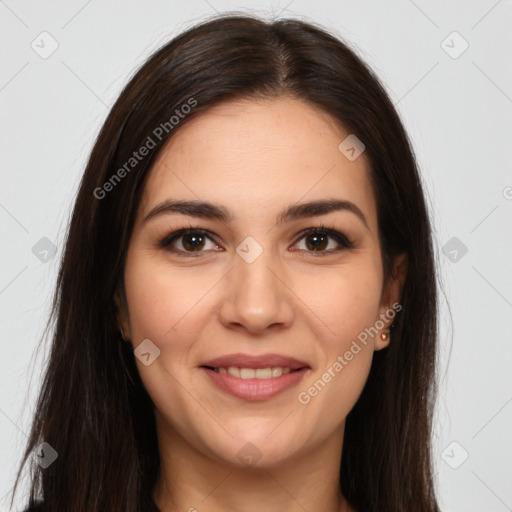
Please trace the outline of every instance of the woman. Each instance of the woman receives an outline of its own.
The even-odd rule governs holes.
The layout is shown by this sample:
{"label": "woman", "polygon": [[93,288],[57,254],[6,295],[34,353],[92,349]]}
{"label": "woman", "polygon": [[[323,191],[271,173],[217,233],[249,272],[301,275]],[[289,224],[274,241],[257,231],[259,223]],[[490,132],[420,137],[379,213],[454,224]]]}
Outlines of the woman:
{"label": "woman", "polygon": [[437,327],[436,281],[430,224],[418,170],[408,138],[392,104],[375,75],[343,42],[316,26],[297,20],[262,21],[250,16],[223,15],[189,29],[152,55],[125,87],[98,136],[80,186],[61,263],[53,309],[55,323],[52,350],[20,472],[31,455],[34,459],[29,510],[52,511],[295,511],[439,511],[432,475],[430,436],[434,400]]}

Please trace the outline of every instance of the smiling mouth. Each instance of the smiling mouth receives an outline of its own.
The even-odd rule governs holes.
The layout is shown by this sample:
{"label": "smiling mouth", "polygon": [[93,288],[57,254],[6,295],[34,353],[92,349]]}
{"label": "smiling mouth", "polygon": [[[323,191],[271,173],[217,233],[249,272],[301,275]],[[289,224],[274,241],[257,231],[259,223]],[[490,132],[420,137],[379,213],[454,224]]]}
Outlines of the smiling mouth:
{"label": "smiling mouth", "polygon": [[215,367],[208,365],[202,365],[200,368],[214,385],[223,392],[242,400],[253,401],[260,401],[270,399],[297,385],[311,370],[309,366],[303,366],[293,369],[288,366],[280,367],[281,366],[256,368],[238,367]]}
{"label": "smiling mouth", "polygon": [[219,374],[226,374],[236,378],[245,380],[250,379],[256,379],[265,380],[280,377],[287,374],[296,372],[306,368],[305,367],[294,369],[287,367],[272,367],[260,368],[220,367],[216,368],[209,366],[202,366],[202,367]]}

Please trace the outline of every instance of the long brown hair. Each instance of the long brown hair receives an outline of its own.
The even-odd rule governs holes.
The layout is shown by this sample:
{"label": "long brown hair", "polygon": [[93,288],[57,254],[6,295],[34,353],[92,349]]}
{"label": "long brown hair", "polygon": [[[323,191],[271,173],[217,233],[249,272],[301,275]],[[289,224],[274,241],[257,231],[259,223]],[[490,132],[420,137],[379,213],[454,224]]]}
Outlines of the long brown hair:
{"label": "long brown hair", "polygon": [[[131,345],[121,342],[112,295],[123,286],[124,261],[145,178],[157,154],[173,134],[199,113],[223,101],[238,98],[271,98],[286,95],[299,98],[325,110],[365,144],[376,201],[385,279],[390,276],[392,257],[406,251],[408,258],[408,271],[400,302],[403,308],[395,321],[390,348],[375,353],[368,381],[357,403],[346,419],[339,488],[357,512],[438,512],[432,473],[431,432],[436,385],[437,329],[437,287],[431,227],[420,176],[409,139],[393,105],[375,74],[343,41],[314,24],[288,18],[267,22],[252,16],[229,13],[211,18],[182,33],[150,56],[124,88],[99,133],[82,178],[69,227],[56,287],[51,318],[54,336],[27,446],[18,472],[14,493],[29,457],[43,440],[56,450],[59,458],[46,469],[31,464],[30,506],[43,499],[42,512],[132,512],[148,510],[159,469],[159,456],[152,402],[139,377]],[[146,156],[131,160],[142,145],[149,148]]]}

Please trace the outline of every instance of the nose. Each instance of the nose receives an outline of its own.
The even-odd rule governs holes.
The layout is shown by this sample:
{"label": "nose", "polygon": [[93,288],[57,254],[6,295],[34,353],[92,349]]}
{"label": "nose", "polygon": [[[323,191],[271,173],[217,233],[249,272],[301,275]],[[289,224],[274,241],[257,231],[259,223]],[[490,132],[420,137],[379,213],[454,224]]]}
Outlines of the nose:
{"label": "nose", "polygon": [[230,329],[239,329],[254,335],[263,334],[267,331],[283,329],[291,325],[294,315],[292,286],[284,268],[276,259],[272,259],[270,250],[264,250],[255,260],[249,263],[236,253],[232,269],[225,277],[223,300],[220,309],[220,319],[224,326]]}

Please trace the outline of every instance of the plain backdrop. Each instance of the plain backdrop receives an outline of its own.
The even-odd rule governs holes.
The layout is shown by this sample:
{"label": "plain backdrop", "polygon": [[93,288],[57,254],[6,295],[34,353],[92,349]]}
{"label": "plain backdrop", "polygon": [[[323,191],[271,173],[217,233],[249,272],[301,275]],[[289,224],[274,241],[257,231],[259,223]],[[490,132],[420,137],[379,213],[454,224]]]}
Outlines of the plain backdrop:
{"label": "plain backdrop", "polygon": [[[35,402],[48,349],[36,352],[47,317],[70,211],[87,156],[100,126],[128,77],[152,51],[186,28],[217,11],[236,10],[268,16],[296,17],[317,22],[349,43],[377,72],[395,103],[413,143],[423,177],[435,226],[436,250],[441,281],[440,391],[434,431],[436,475],[443,512],[503,512],[512,510],[512,338],[511,334],[512,304],[512,154],[512,1],[506,0],[443,2],[421,0],[381,1],[308,1],[300,0],[244,2],[217,0],[103,2],[99,0],[38,3],[9,0],[0,1],[1,74],[0,78],[1,134],[0,222],[1,226],[0,297],[2,338],[0,364],[0,510],[6,510]],[[15,511],[25,504],[23,487]]]}

